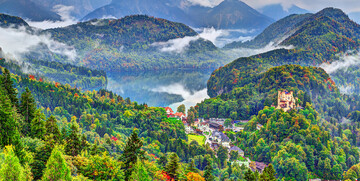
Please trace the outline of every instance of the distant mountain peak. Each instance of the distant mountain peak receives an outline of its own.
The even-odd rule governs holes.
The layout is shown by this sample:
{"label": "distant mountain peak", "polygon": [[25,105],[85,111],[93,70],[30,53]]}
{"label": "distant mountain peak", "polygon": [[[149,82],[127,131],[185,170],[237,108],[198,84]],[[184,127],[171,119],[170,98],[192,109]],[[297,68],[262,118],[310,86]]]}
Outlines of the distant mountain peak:
{"label": "distant mountain peak", "polygon": [[271,4],[263,7],[257,10],[265,15],[272,18],[276,20],[279,20],[289,15],[294,14],[304,14],[309,13],[309,11],[301,8],[294,4],[293,4],[288,7],[284,7],[282,4],[278,3],[279,4]]}

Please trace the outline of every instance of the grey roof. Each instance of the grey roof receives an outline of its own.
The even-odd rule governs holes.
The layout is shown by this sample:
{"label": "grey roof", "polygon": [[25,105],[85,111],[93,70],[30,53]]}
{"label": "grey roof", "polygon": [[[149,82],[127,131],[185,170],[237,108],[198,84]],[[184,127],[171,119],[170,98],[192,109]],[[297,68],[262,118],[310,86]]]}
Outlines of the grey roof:
{"label": "grey roof", "polygon": [[244,151],[238,147],[237,146],[233,146],[229,149],[230,153],[232,151],[236,151],[240,153],[243,153]]}
{"label": "grey roof", "polygon": [[218,131],[214,131],[212,134],[213,137],[217,137],[219,139],[223,142],[230,142],[230,141],[229,137],[222,132]]}

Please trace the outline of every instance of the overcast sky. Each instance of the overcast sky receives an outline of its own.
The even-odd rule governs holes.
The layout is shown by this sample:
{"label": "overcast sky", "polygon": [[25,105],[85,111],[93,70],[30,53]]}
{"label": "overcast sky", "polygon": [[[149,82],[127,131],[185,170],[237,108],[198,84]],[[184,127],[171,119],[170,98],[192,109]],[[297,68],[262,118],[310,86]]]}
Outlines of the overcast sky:
{"label": "overcast sky", "polygon": [[[256,9],[256,8],[260,8],[266,5],[280,3],[282,4],[284,8],[290,7],[292,3],[302,8],[315,12],[327,7],[334,7],[339,8],[346,12],[347,13],[356,12],[360,12],[360,0],[241,0],[244,2]],[[188,0],[199,4],[200,4],[204,6],[214,6],[222,2],[224,0]]]}

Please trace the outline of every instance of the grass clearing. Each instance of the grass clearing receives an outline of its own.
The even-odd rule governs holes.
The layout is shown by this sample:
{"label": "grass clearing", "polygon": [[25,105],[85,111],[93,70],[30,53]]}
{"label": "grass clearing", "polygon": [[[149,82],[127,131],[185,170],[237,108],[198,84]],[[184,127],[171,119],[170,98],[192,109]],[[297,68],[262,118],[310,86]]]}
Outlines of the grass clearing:
{"label": "grass clearing", "polygon": [[204,145],[205,143],[206,137],[201,135],[195,135],[189,134],[188,137],[188,143],[190,143],[194,140],[198,142],[199,145]]}

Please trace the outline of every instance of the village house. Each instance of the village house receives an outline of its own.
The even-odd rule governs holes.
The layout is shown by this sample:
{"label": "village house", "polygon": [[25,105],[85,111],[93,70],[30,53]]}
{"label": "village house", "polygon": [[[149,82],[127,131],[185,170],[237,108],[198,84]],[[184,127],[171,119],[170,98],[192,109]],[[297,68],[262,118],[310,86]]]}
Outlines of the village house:
{"label": "village house", "polygon": [[257,171],[256,170],[260,173],[263,173],[264,169],[268,166],[264,163],[262,162],[255,162],[254,166],[253,164],[254,167],[252,167],[252,164],[250,164],[250,167],[253,172]]}
{"label": "village house", "polygon": [[218,143],[220,146],[220,144],[225,147],[230,148],[230,144],[231,142],[228,136],[223,133],[224,132],[218,131],[213,131],[212,136],[211,134],[211,139],[213,143]]}
{"label": "village house", "polygon": [[258,124],[257,125],[257,130],[260,130],[263,126],[264,125]]}
{"label": "village house", "polygon": [[238,152],[239,156],[245,157],[244,156],[244,151],[238,147],[236,146],[232,146],[231,148],[230,146],[229,153],[232,151]]}
{"label": "village house", "polygon": [[178,112],[174,114],[175,117],[180,119],[182,120],[187,117],[186,116],[185,114],[181,112]]}
{"label": "village house", "polygon": [[185,126],[185,132],[186,134],[195,133],[195,131],[192,127],[187,124]]}
{"label": "village house", "polygon": [[174,112],[173,111],[170,107],[166,107],[164,108],[168,117],[170,117],[171,114],[172,116]]}
{"label": "village house", "polygon": [[293,95],[293,91],[289,91],[285,90],[283,91],[278,91],[278,105],[276,109],[283,109],[284,111],[288,111],[292,109],[296,108],[296,101]]}

